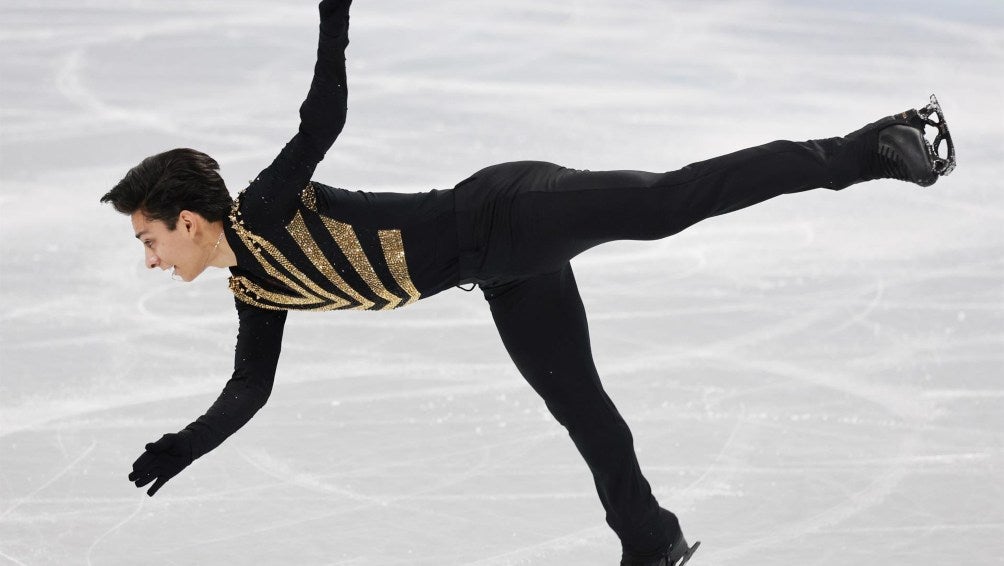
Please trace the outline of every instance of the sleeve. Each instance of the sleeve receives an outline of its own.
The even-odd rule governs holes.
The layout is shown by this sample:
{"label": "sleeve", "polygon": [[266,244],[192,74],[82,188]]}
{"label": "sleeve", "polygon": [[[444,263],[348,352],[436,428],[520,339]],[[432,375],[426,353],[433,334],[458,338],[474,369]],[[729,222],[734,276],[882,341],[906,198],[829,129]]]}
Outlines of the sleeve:
{"label": "sleeve", "polygon": [[299,109],[300,119],[299,133],[306,137],[320,161],[343,129],[347,112],[347,85],[345,53],[348,43],[348,29],[350,0],[324,0],[319,5],[320,19],[317,55],[312,82],[305,100]]}
{"label": "sleeve", "polygon": [[287,311],[272,311],[248,305],[237,300],[239,327],[235,352],[234,372],[218,398],[205,413],[182,430],[181,434],[191,437],[193,459],[197,459],[215,448],[249,421],[265,404],[271,392],[281,347],[282,337]]}
{"label": "sleeve", "polygon": [[348,37],[349,7],[352,1],[340,0],[324,0],[319,4],[320,20],[317,54],[312,81],[305,99],[299,109],[300,122],[298,130],[269,168],[280,174],[308,170],[308,179],[317,163],[321,161],[344,127],[347,113],[347,87],[345,51],[349,42]]}
{"label": "sleeve", "polygon": [[248,188],[246,198],[257,203],[245,211],[245,217],[252,222],[266,222],[271,218],[278,218],[287,223],[298,204],[300,193],[311,179],[315,169],[344,127],[347,111],[347,88],[345,58],[345,50],[348,44],[349,0],[325,0],[319,3],[320,21],[317,54],[313,78],[307,95],[299,110],[300,122],[298,130],[269,166],[262,170]]}

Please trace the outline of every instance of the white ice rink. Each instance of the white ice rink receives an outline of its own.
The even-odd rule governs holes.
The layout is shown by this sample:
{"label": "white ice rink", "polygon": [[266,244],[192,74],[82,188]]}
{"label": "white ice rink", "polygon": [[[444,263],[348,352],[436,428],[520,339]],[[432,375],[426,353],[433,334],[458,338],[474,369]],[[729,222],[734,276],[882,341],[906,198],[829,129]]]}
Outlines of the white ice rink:
{"label": "white ice rink", "polygon": [[[408,191],[447,188],[487,164],[518,159],[548,160],[576,168],[666,170],[765,141],[836,136],[939,95],[958,147],[958,170],[928,189],[893,181],[788,196],[705,222],[665,241],[608,243],[572,261],[589,317],[595,359],[606,388],[633,430],[639,459],[661,503],[678,514],[689,539],[703,541],[692,566],[1000,565],[1004,541],[1004,1],[970,1],[448,1],[356,0],[348,48],[349,118],[345,129],[314,178],[349,189]],[[97,200],[144,157],[175,147],[195,147],[217,158],[233,193],[265,167],[294,132],[313,69],[317,19],[316,2],[225,1],[12,0],[0,6],[0,286],[0,565],[614,565],[620,557],[584,462],[504,353],[481,293],[454,289],[393,312],[292,313],[271,401],[245,428],[148,497],[126,478],[144,446],[205,412],[231,374],[236,321],[224,270],[211,270],[190,285],[145,268],[128,220]]]}

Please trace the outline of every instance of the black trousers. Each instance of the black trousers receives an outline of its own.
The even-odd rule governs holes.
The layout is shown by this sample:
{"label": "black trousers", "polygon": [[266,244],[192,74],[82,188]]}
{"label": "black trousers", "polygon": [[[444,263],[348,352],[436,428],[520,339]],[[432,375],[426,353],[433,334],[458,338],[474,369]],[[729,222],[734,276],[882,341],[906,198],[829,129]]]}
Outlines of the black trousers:
{"label": "black trousers", "polygon": [[801,142],[777,141],[696,163],[668,173],[574,170],[543,162],[513,162],[488,167],[456,186],[460,232],[462,281],[479,283],[503,343],[521,374],[544,400],[551,413],[564,426],[590,469],[610,527],[617,533],[625,549],[642,555],[668,547],[680,529],[675,515],[661,509],[638,465],[629,428],[604,390],[592,358],[587,320],[569,260],[587,249],[612,240],[652,240],[670,236],[703,219],[738,210],[773,197],[819,187],[841,189],[855,174],[838,162],[842,138]]}

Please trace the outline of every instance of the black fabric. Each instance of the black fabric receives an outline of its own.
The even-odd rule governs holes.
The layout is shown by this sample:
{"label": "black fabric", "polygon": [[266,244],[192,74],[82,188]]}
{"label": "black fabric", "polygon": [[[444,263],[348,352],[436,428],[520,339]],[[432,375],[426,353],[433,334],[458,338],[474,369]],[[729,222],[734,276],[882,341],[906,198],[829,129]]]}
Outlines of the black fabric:
{"label": "black fabric", "polygon": [[[300,191],[309,180],[314,170],[344,126],[347,104],[344,52],[348,43],[348,9],[351,2],[324,0],[319,5],[320,20],[317,56],[314,75],[307,97],[300,108],[301,121],[297,132],[273,161],[246,189],[246,199],[252,203],[247,209],[249,221],[266,223],[272,211],[291,211],[296,208]],[[286,312],[258,309],[235,300],[239,322],[233,375],[216,401],[206,412],[182,431],[191,441],[193,458],[198,458],[214,448],[249,421],[266,402],[271,391],[279,355]],[[238,259],[238,273],[255,262],[225,221],[225,234]]]}
{"label": "black fabric", "polygon": [[[382,260],[377,230],[400,229],[411,280],[424,300],[457,284],[459,275],[458,240],[453,189],[411,193],[350,191],[311,180],[319,160],[323,159],[344,127],[347,110],[347,82],[345,66],[350,2],[325,0],[319,4],[320,19],[316,65],[308,93],[299,110],[299,129],[271,163],[241,192],[240,212],[247,228],[271,242],[302,271],[315,269],[285,228],[298,211],[309,224],[318,220],[304,206],[300,195],[308,182],[315,188],[318,212],[332,219],[352,225],[375,270],[387,286],[394,282]],[[212,407],[182,431],[192,439],[193,458],[200,458],[242,427],[265,404],[271,392],[280,352],[286,311],[261,309],[235,300],[239,322],[233,375]],[[234,276],[245,276],[265,289],[279,290],[281,285],[262,268],[236,234],[230,219],[224,220],[224,233],[239,262],[231,271]],[[324,252],[337,267],[346,260],[336,245],[328,245]],[[340,273],[347,279],[358,276],[348,268]],[[363,282],[352,280],[358,288],[366,288]]]}
{"label": "black fabric", "polygon": [[[652,240],[672,235],[701,220],[740,209],[781,194],[798,192],[816,187],[841,188],[856,179],[853,163],[836,167],[834,155],[851,155],[839,138],[801,142],[778,141],[692,164],[673,172],[575,170],[544,162],[513,162],[486,167],[449,190],[415,194],[352,192],[317,183],[317,208],[352,225],[401,230],[413,281],[426,298],[460,282],[479,284],[504,344],[518,369],[569,434],[590,469],[609,524],[627,549],[639,556],[664,550],[680,531],[676,517],[659,507],[635,457],[631,432],[603,388],[592,358],[586,316],[568,260],[592,247],[615,239]],[[248,226],[295,252],[281,231],[302,205],[299,195],[344,125],[347,96],[344,59],[348,21],[348,2],[324,2],[319,6],[322,19],[314,78],[300,112],[300,130],[244,193],[242,210]],[[192,458],[199,458],[245,424],[265,403],[271,391],[287,313],[238,303],[239,327],[233,376],[210,409],[181,433],[191,444]],[[267,284],[268,274],[256,269],[254,260],[225,221],[226,236],[239,261],[233,271]],[[153,472],[137,473],[146,481]]]}
{"label": "black fabric", "polygon": [[183,431],[179,433],[169,433],[162,436],[158,441],[146,444],[144,453],[133,463],[133,471],[129,474],[128,479],[135,483],[136,487],[143,487],[149,483],[154,482],[147,494],[152,497],[164,484],[191,464],[193,460],[191,442],[190,437]]}
{"label": "black fabric", "polygon": [[586,316],[569,260],[586,249],[611,240],[652,240],[672,235],[701,220],[740,209],[781,194],[831,186],[827,154],[841,143],[838,139],[801,142],[778,141],[693,164],[678,171],[659,173],[635,171],[580,171],[542,162],[516,162],[487,167],[457,187],[458,217],[461,221],[462,279],[479,283],[503,343],[518,369],[569,434],[591,472],[610,527],[617,533],[625,550],[636,556],[656,556],[680,535],[678,517],[660,507],[638,465],[631,432],[603,388],[592,357]]}
{"label": "black fabric", "polygon": [[672,235],[701,220],[740,209],[784,193],[792,193],[819,187],[831,188],[831,156],[842,144],[841,137],[801,142],[781,140],[698,162],[670,172],[576,170],[545,162],[525,161],[496,164],[479,171],[455,186],[459,233],[461,282],[491,283],[558,270],[574,256],[603,242],[615,240],[653,240]]}

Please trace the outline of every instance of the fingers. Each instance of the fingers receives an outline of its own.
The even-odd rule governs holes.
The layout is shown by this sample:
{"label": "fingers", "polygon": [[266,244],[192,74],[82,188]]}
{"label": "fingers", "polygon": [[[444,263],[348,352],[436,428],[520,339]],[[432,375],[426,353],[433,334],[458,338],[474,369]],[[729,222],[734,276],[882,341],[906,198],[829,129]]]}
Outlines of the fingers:
{"label": "fingers", "polygon": [[143,470],[135,470],[128,476],[130,481],[135,483],[136,487],[140,488],[155,480],[157,480],[148,492],[151,497],[173,474],[169,474],[167,471],[162,469],[158,466],[152,466]]}
{"label": "fingers", "polygon": [[147,492],[147,495],[151,497],[166,483],[169,478],[159,478]]}
{"label": "fingers", "polygon": [[154,452],[161,452],[167,450],[172,446],[174,439],[172,434],[165,434],[154,443],[149,443],[144,446],[146,450]]}
{"label": "fingers", "polygon": [[149,451],[143,453],[133,464],[132,467],[134,471],[144,469],[149,467],[157,458],[157,454]]}
{"label": "fingers", "polygon": [[148,484],[152,481],[158,478],[161,474],[157,472],[152,472],[146,475],[142,476],[133,481],[138,489]]}
{"label": "fingers", "polygon": [[190,440],[174,433],[163,435],[158,441],[145,445],[146,451],[134,462],[132,471],[128,477],[130,481],[135,483],[137,487],[142,487],[154,481],[147,494],[152,497],[166,482],[177,474],[192,462]]}

